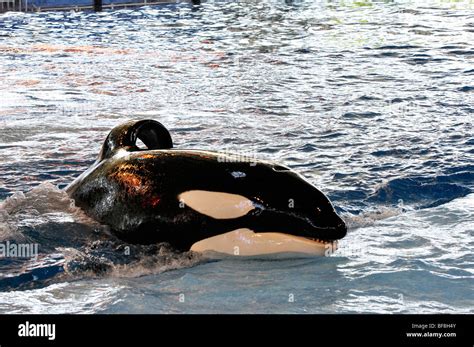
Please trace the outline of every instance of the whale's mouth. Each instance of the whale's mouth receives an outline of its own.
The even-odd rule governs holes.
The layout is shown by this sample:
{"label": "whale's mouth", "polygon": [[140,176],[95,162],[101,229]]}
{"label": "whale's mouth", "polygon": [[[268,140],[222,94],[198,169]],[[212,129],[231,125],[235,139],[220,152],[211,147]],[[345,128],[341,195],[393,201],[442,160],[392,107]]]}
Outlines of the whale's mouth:
{"label": "whale's mouth", "polygon": [[311,241],[323,244],[331,244],[338,241],[334,240],[326,240],[320,239],[309,237],[302,237],[304,238]]}
{"label": "whale's mouth", "polygon": [[311,238],[278,232],[256,232],[246,228],[236,229],[236,230],[195,242],[192,246],[190,250],[203,253],[212,252],[236,256],[256,256],[274,254],[300,254],[312,256],[327,256],[337,249],[337,241],[324,240],[315,238]]}
{"label": "whale's mouth", "polygon": [[347,232],[347,227],[343,220],[339,217],[332,208],[319,215],[313,215],[310,210],[301,209],[294,211],[286,211],[282,209],[275,209],[267,208],[253,210],[249,214],[253,214],[254,218],[246,221],[245,226],[256,232],[263,233],[271,231],[287,234],[296,237],[300,237],[310,241],[313,241],[325,244],[344,238]]}

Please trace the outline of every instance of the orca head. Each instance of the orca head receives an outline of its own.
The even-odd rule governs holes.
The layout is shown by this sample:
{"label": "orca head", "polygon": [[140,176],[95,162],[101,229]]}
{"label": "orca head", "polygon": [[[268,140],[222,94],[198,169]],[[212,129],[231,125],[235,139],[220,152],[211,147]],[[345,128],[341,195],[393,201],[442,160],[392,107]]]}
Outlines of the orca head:
{"label": "orca head", "polygon": [[249,256],[280,253],[300,253],[326,255],[328,250],[332,251],[337,248],[337,241],[345,236],[347,231],[346,225],[325,195],[301,176],[287,167],[262,162],[257,164],[256,170],[250,169],[238,179],[246,182],[241,187],[248,186],[239,194],[219,192],[193,191],[180,195],[180,200],[198,212],[229,223],[234,230],[202,240],[194,244],[191,249],[197,251],[216,251],[220,253],[235,254]]}
{"label": "orca head", "polygon": [[[284,208],[273,211],[273,214],[278,221],[284,225],[283,228],[290,226],[302,226],[295,231],[295,235],[324,242],[332,242],[343,238],[347,232],[346,224],[336,212],[328,197],[313,185],[307,181],[300,175],[286,167],[279,165],[277,172],[282,175],[282,184],[286,185],[280,192],[288,202]],[[282,223],[284,218],[288,222]]]}
{"label": "orca head", "polygon": [[347,234],[347,228],[345,223],[337,213],[327,196],[297,173],[284,166],[278,165],[273,166],[275,183],[275,193],[271,193],[268,198],[262,197],[263,209],[259,211],[258,209],[251,212],[257,215],[254,225],[255,230],[263,233],[267,231],[279,232],[289,236],[300,237],[313,242],[321,246],[337,244],[337,240],[342,239]]}

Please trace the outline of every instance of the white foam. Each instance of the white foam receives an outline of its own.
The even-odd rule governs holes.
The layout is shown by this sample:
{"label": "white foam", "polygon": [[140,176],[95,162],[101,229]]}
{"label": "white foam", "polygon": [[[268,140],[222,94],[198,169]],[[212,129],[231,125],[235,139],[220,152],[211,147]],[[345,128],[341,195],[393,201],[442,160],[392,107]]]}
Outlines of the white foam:
{"label": "white foam", "polygon": [[19,226],[30,225],[37,225],[48,222],[75,222],[92,226],[98,226],[99,224],[90,218],[79,208],[75,206],[74,200],[70,198],[64,190],[62,190],[50,183],[43,183],[25,193],[21,192],[17,192],[0,203],[0,237],[5,238],[14,234],[17,230]]}
{"label": "white foam", "polygon": [[348,228],[352,230],[354,229],[371,226],[378,221],[399,215],[404,212],[404,209],[400,207],[379,207],[373,210],[365,211],[357,215],[347,213],[342,215],[343,220],[345,221]]}
{"label": "white foam", "polygon": [[38,289],[21,291],[13,291],[0,293],[0,313],[19,314],[24,313],[33,314],[90,313],[95,313],[107,308],[119,299],[119,294],[123,286],[111,285],[107,283],[75,282],[67,283],[53,284],[47,287]]}
{"label": "white foam", "polygon": [[[163,246],[158,248],[157,252],[150,254],[150,252],[138,249],[131,252],[143,252],[137,259],[126,263],[114,263],[114,260],[107,258],[105,251],[100,257],[96,254],[92,254],[75,248],[58,248],[64,257],[65,261],[65,272],[72,276],[79,275],[84,277],[131,278],[160,273],[171,270],[191,267],[200,263],[204,259],[199,253],[191,252],[178,252],[168,247]],[[120,256],[120,251],[116,250],[117,254],[113,254],[114,258]],[[74,263],[81,265],[78,270]],[[97,271],[97,269],[102,269],[105,271]],[[123,253],[121,257],[127,257]]]}

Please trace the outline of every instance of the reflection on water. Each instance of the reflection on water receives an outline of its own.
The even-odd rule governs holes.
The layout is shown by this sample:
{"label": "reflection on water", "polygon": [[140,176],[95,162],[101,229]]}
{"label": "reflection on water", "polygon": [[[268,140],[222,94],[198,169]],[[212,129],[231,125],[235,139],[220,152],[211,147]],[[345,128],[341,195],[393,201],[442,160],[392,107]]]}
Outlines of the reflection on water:
{"label": "reflection on water", "polygon": [[[38,263],[0,260],[1,312],[73,312],[104,312],[431,312],[470,312],[473,303],[472,206],[474,143],[472,124],[474,14],[472,1],[321,2],[319,1],[208,1],[199,6],[180,4],[101,12],[9,13],[0,15],[0,233],[2,240],[24,240],[41,243]],[[328,194],[352,229],[334,256],[327,259],[206,262],[192,254],[179,255],[158,245],[150,249],[137,249],[137,257],[129,262],[119,255],[124,245],[111,239],[105,228],[88,219],[54,185],[62,188],[93,162],[109,129],[128,118],[157,119],[170,129],[177,147],[231,151],[279,161],[297,170]],[[177,306],[176,295],[185,292],[188,304]],[[32,304],[9,306],[19,298]],[[294,303],[288,303],[288,294],[295,294]],[[72,295],[57,296],[62,290]]]}

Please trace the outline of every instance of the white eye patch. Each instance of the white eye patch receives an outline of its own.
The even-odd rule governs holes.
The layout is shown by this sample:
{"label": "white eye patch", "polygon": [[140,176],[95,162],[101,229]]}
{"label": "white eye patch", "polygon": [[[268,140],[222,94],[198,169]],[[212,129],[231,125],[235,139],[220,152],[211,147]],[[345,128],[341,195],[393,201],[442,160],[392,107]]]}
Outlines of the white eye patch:
{"label": "white eye patch", "polygon": [[184,203],[187,206],[200,213],[216,219],[231,219],[241,217],[245,215],[255,207],[252,201],[241,195],[222,192],[216,192],[200,190],[192,190],[181,193],[178,197],[179,201]]}

